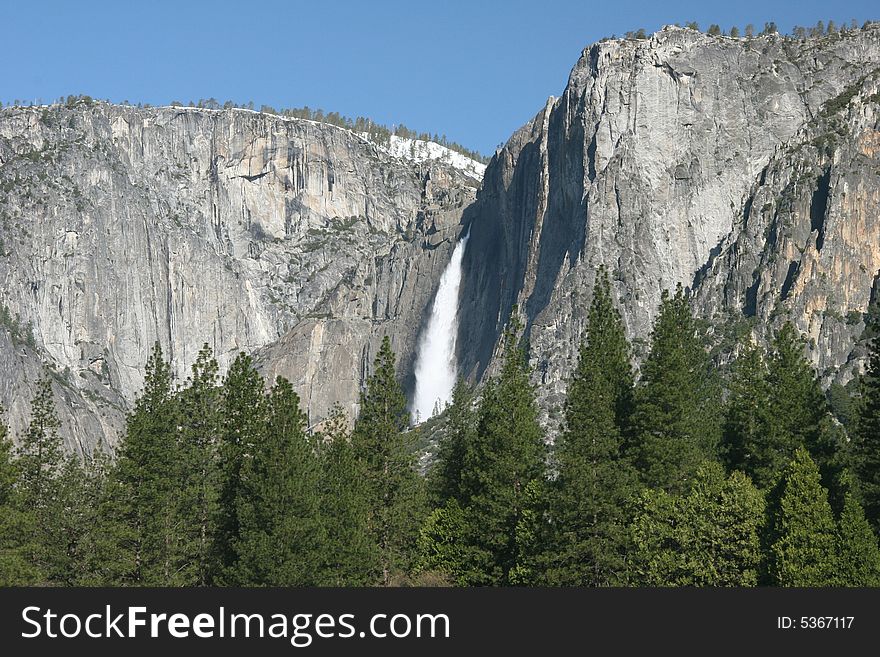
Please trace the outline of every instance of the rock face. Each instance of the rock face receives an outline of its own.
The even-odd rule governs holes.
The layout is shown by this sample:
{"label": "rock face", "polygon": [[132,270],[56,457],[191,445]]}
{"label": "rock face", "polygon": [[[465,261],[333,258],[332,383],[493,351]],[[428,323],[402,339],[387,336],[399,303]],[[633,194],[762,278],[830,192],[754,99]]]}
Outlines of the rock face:
{"label": "rock face", "polygon": [[[603,263],[608,269],[630,336],[648,337],[662,289],[694,285],[697,308],[725,322],[750,319],[760,335],[788,315],[813,337],[813,357],[827,377],[845,376],[877,271],[880,239],[877,112],[874,73],[880,64],[880,29],[875,28],[803,41],[776,36],[745,39],[707,36],[687,29],[667,28],[645,40],[603,42],[586,49],[572,71],[566,89],[499,150],[485,173],[484,186],[465,219],[473,226],[465,264],[459,354],[464,371],[477,378],[492,370],[498,335],[515,303],[524,315],[543,408],[555,418],[584,328],[596,269]],[[644,341],[635,342],[637,355],[646,351]]]}
{"label": "rock face", "polygon": [[846,383],[863,368],[864,345],[860,342],[872,300],[877,299],[880,264],[880,69],[855,82],[829,103],[774,155],[760,177],[730,235],[726,237],[717,256],[711,260],[697,279],[695,304],[718,327],[743,319],[764,333],[791,319],[809,340],[811,358],[825,383]]}
{"label": "rock face", "polygon": [[0,378],[0,395],[15,433],[27,422],[32,385],[46,366],[53,376],[68,448],[89,451],[98,439],[114,444],[125,413],[142,385],[145,356],[157,340],[162,346],[182,380],[203,342],[209,344],[224,370],[239,351],[254,352],[267,375],[285,374],[296,386],[314,423],[337,401],[353,411],[361,379],[383,334],[390,334],[405,370],[411,370],[412,352],[421,320],[459,231],[461,212],[473,200],[477,184],[472,169],[466,174],[440,161],[410,162],[346,130],[329,125],[238,110],[215,111],[180,108],[148,109],[81,103],[76,106],[0,110],[0,272],[4,330],[0,332],[0,350],[6,370]]}
{"label": "rock face", "polygon": [[443,154],[438,145],[393,140],[381,146],[337,127],[239,110],[141,109],[98,104],[0,110],[0,354],[0,396],[15,432],[25,427],[34,380],[49,367],[69,448],[90,451],[98,439],[113,444],[125,413],[141,386],[147,351],[158,340],[182,380],[204,341],[210,344],[223,370],[240,351],[253,352],[265,375],[289,377],[302,397],[312,424],[320,423],[335,402],[354,414],[357,396],[382,335],[390,335],[406,385],[411,391],[415,344],[457,236],[470,229],[461,288],[459,370],[476,381],[494,370],[500,334],[515,303],[522,310],[545,418],[553,428],[584,329],[596,268],[606,265],[638,356],[643,354],[662,290],[681,284],[692,289],[696,310],[713,319],[719,343],[747,328],[761,339],[788,317],[810,337],[811,355],[826,382],[845,382],[861,365],[860,338],[869,304],[880,292],[880,28],[876,27],[801,41],[777,36],[735,39],[669,27],[645,40],[607,40],[584,50],[565,88],[495,154],[477,194],[482,165]]}

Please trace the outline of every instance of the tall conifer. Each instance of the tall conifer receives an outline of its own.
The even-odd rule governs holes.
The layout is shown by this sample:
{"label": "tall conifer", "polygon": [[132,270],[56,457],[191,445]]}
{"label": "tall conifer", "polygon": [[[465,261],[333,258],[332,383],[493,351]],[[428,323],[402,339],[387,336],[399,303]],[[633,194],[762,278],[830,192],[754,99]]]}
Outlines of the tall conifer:
{"label": "tall conifer", "polygon": [[687,297],[679,284],[675,296],[663,292],[659,313],[653,328],[651,350],[642,368],[642,378],[636,390],[636,403],[633,420],[631,453],[644,484],[673,492],[686,492],[702,461],[716,459],[720,434],[720,396],[716,378],[699,334],[699,327],[692,315]]}
{"label": "tall conifer", "polygon": [[360,398],[360,412],[352,437],[353,452],[364,468],[369,508],[369,524],[373,542],[377,546],[381,567],[380,583],[387,585],[408,571],[413,564],[418,534],[424,514],[425,497],[424,482],[415,469],[415,458],[411,438],[407,431],[409,420],[404,393],[396,378],[394,353],[387,335],[383,340],[373,365],[373,371]]}
{"label": "tall conifer", "polygon": [[210,582],[217,520],[220,478],[218,452],[222,421],[218,380],[218,365],[206,343],[198,355],[184,389],[178,393],[180,410],[179,455],[176,472],[179,485],[178,503],[182,521],[182,549],[186,554],[181,575],[194,585],[205,586]]}
{"label": "tall conifer", "polygon": [[858,488],[866,516],[876,532],[880,532],[880,324],[874,322],[870,327],[874,332],[874,336],[871,340],[867,369],[860,386],[861,394],[858,419],[851,449],[853,472],[858,481]]}
{"label": "tall conifer", "polygon": [[220,403],[221,407],[220,443],[218,449],[220,477],[218,505],[218,517],[216,521],[212,578],[215,583],[228,583],[226,575],[235,562],[236,556],[233,544],[239,537],[238,515],[236,511],[237,500],[241,492],[241,473],[246,454],[251,454],[264,435],[267,420],[266,413],[267,402],[264,393],[264,380],[256,370],[251,357],[241,352],[233,362],[223,381]]}
{"label": "tall conifer", "polygon": [[500,374],[487,383],[479,409],[477,431],[466,452],[462,474],[462,498],[467,514],[469,553],[474,559],[467,578],[471,584],[509,584],[511,572],[520,560],[518,552],[517,529],[529,508],[530,496],[526,494],[531,482],[543,480],[545,473],[545,449],[542,430],[538,422],[538,411],[525,352],[520,343],[520,325],[514,311],[504,337],[504,358]]}
{"label": "tall conifer", "polygon": [[547,583],[574,585],[605,585],[617,582],[625,560],[627,532],[625,507],[636,486],[636,474],[624,451],[623,435],[629,423],[633,381],[629,347],[620,315],[612,302],[607,274],[602,268],[597,277],[587,326],[587,341],[580,346],[577,367],[568,388],[563,431],[556,444],[557,479],[551,484],[552,537],[547,546]]}
{"label": "tall conifer", "polygon": [[760,347],[749,340],[733,364],[723,428],[723,452],[729,468],[743,471],[748,474],[759,487],[765,488],[776,482],[775,471],[768,475],[764,471],[763,455],[770,421],[770,407],[772,392],[768,379],[767,365]]}
{"label": "tall conifer", "polygon": [[0,407],[0,587],[35,584],[42,580],[42,574],[30,559],[27,545],[36,530],[36,519],[34,513],[19,503],[17,487],[19,476],[18,464],[14,457],[15,451],[3,417],[4,410]]}
{"label": "tall conifer", "polygon": [[778,478],[799,447],[807,449],[825,477],[826,486],[830,484],[831,467],[835,457],[836,447],[827,431],[823,431],[823,419],[829,415],[829,408],[815,371],[805,356],[805,343],[792,323],[786,322],[772,341],[772,350],[768,365],[768,384],[772,392],[768,425],[764,439],[754,446],[752,475],[759,486],[768,487]]}
{"label": "tall conifer", "polygon": [[41,529],[26,538],[26,549],[31,566],[47,580],[56,580],[58,575],[56,546],[46,537],[54,533],[62,519],[58,516],[61,497],[60,479],[65,463],[61,440],[58,434],[60,423],[55,411],[51,377],[47,374],[38,381],[36,393],[32,401],[30,421],[18,448],[17,466],[19,473],[18,494],[16,498],[21,510],[33,519],[34,525]]}
{"label": "tall conifer", "polygon": [[836,582],[838,564],[837,559],[836,528],[826,488],[821,487],[819,469],[805,448],[798,448],[784,472],[778,489],[774,491],[771,512],[769,563],[769,583],[778,586],[830,586]]}
{"label": "tall conifer", "polygon": [[476,414],[473,407],[474,391],[464,380],[459,379],[453,389],[452,402],[446,409],[444,415],[444,423],[438,446],[437,457],[429,475],[428,482],[432,500],[436,506],[441,506],[450,498],[462,501],[461,480],[466,450],[474,438],[476,427]]}
{"label": "tall conifer", "polygon": [[366,483],[365,464],[354,455],[347,418],[340,407],[336,406],[324,424],[319,438],[322,443],[321,514],[326,546],[321,555],[323,562],[322,583],[335,586],[360,586],[373,584],[380,580],[382,572],[377,545],[373,543],[369,524],[370,510]]}
{"label": "tall conifer", "polygon": [[109,510],[119,521],[113,526],[117,535],[116,576],[122,583],[156,586],[170,586],[190,583],[179,574],[182,558],[181,538],[182,530],[178,503],[179,483],[176,476],[178,472],[178,440],[179,410],[173,394],[170,366],[165,359],[160,346],[156,342],[148,359],[143,390],[127,420],[126,431],[113,475],[115,481]]}
{"label": "tall conifer", "polygon": [[324,544],[319,501],[320,471],[314,444],[306,432],[306,418],[299,406],[299,398],[288,381],[279,377],[269,394],[267,402],[268,416],[265,434],[245,460],[241,472],[241,489],[236,501],[239,533],[233,544],[237,558],[232,568],[232,581],[240,585],[297,586],[318,584]]}
{"label": "tall conifer", "polygon": [[837,526],[837,564],[835,585],[852,587],[871,587],[880,585],[880,550],[877,538],[865,516],[863,509],[856,497],[850,490],[845,493],[843,507]]}

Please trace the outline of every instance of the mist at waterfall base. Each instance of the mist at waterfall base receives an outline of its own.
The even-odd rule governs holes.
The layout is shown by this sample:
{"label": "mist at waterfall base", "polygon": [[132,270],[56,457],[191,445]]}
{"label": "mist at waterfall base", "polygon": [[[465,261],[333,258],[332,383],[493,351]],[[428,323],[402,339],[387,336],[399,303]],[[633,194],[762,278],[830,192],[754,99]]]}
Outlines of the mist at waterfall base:
{"label": "mist at waterfall base", "polygon": [[455,352],[457,334],[459,289],[462,276],[462,262],[470,231],[455,246],[451,259],[441,277],[429,320],[419,344],[415,368],[415,391],[411,411],[413,423],[425,421],[446,407],[450,402],[457,375]]}

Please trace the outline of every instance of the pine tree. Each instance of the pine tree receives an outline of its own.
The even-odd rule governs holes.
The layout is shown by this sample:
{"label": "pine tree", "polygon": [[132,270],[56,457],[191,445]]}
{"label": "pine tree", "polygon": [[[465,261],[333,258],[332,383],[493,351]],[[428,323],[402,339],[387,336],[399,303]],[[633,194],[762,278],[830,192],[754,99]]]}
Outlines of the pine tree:
{"label": "pine tree", "polygon": [[776,468],[767,466],[764,460],[767,456],[766,441],[770,422],[772,389],[769,384],[767,368],[762,349],[749,341],[733,364],[723,428],[723,451],[730,470],[741,470],[750,476],[757,486],[765,488],[775,483],[778,479]]}
{"label": "pine tree", "polygon": [[180,576],[191,584],[203,586],[208,584],[212,575],[212,555],[215,543],[216,522],[219,511],[219,493],[220,475],[218,459],[218,447],[222,424],[218,378],[218,365],[206,343],[199,353],[186,386],[178,395],[180,409],[179,454],[176,477],[180,487],[177,499],[183,534],[181,547],[185,559]]}
{"label": "pine tree", "polygon": [[545,450],[533,388],[529,380],[529,371],[525,351],[519,344],[520,325],[514,311],[504,337],[504,359],[499,376],[487,382],[479,409],[477,431],[466,452],[462,474],[462,496],[468,519],[468,543],[473,560],[467,576],[469,583],[501,585],[509,583],[510,573],[520,559],[517,548],[517,529],[524,514],[528,511],[526,491],[530,482],[543,479],[545,475]]}
{"label": "pine tree", "polygon": [[5,422],[5,410],[0,404],[0,507],[6,507],[11,504],[15,493],[15,488],[19,474],[17,464],[14,460],[14,447],[8,435],[8,428]]}
{"label": "pine tree", "polygon": [[238,516],[236,512],[237,500],[241,491],[241,472],[246,454],[251,454],[264,434],[267,420],[266,413],[266,399],[264,395],[264,380],[256,370],[250,356],[240,353],[233,362],[223,382],[221,397],[221,429],[218,453],[220,477],[218,506],[213,553],[212,581],[221,584],[228,583],[227,575],[235,562],[236,554],[233,544],[239,537]]}
{"label": "pine tree", "polygon": [[550,512],[551,501],[549,483],[545,478],[529,480],[522,497],[521,509],[514,535],[516,561],[507,578],[507,584],[514,586],[534,586],[547,584],[550,579],[547,575],[548,565],[556,556],[555,552],[548,553],[548,547],[552,545],[554,527]]}
{"label": "pine tree", "polygon": [[642,368],[642,378],[636,390],[636,403],[633,419],[631,454],[645,485],[673,492],[687,491],[700,463],[717,458],[720,429],[720,409],[719,390],[706,352],[698,335],[698,326],[691,313],[687,298],[680,285],[672,298],[666,291],[662,295],[659,313],[653,328],[651,351]]}
{"label": "pine tree", "polygon": [[837,470],[837,451],[836,438],[831,426],[823,422],[829,415],[829,407],[814,370],[804,355],[805,344],[793,324],[787,322],[772,342],[772,352],[768,365],[768,384],[771,391],[769,420],[764,439],[757,444],[753,453],[753,477],[759,486],[768,487],[776,481],[798,447],[805,447],[819,466],[826,488],[832,483]]}
{"label": "pine tree", "polygon": [[127,421],[126,431],[113,474],[114,483],[108,505],[108,515],[117,520],[112,526],[118,548],[114,556],[114,578],[121,583],[154,586],[171,586],[190,583],[179,575],[182,557],[181,536],[182,531],[179,511],[178,452],[179,409],[173,395],[170,366],[165,360],[158,342],[153,348],[147,364],[144,389]]}
{"label": "pine tree", "polygon": [[100,456],[86,456],[68,455],[63,460],[62,466],[55,483],[57,496],[53,501],[52,514],[55,520],[43,527],[42,535],[51,566],[47,570],[47,580],[66,586],[105,584],[99,571],[104,567],[95,560],[93,547],[97,541],[101,540],[97,534],[101,529],[101,519],[99,513],[106,473]]}
{"label": "pine tree", "polygon": [[[8,430],[5,423],[0,419],[0,587],[28,585],[35,584],[42,580],[43,576],[28,558],[27,543],[36,530],[36,519],[33,513],[19,504],[16,486],[19,478],[18,464],[14,457],[14,447],[8,436]],[[0,418],[4,411],[0,406]]]}
{"label": "pine tree", "polygon": [[323,572],[321,580],[323,584],[335,586],[363,586],[378,582],[382,572],[377,546],[372,541],[368,523],[369,505],[364,463],[355,457],[346,416],[340,407],[336,406],[326,421],[319,437],[322,443],[321,510],[322,523],[326,544],[323,554]]}
{"label": "pine tree", "polygon": [[120,498],[113,494],[117,489],[118,483],[113,477],[114,461],[102,440],[96,447],[92,454],[84,457],[82,468],[81,501],[85,511],[80,522],[87,528],[78,539],[76,546],[78,553],[76,579],[76,586],[109,586],[119,584],[119,565],[122,561],[119,540],[123,534],[120,529],[116,503]]}
{"label": "pine tree", "polygon": [[843,507],[837,526],[837,560],[836,585],[852,587],[868,587],[880,585],[880,550],[877,538],[865,517],[864,511],[851,489],[854,483],[848,474],[844,476],[845,485],[851,490],[846,490]]}
{"label": "pine tree", "polygon": [[406,432],[409,422],[405,396],[395,374],[395,357],[389,340],[386,335],[374,362],[373,372],[360,398],[360,412],[352,437],[353,450],[364,469],[369,507],[369,523],[372,539],[378,550],[381,567],[380,583],[387,585],[396,577],[408,571],[412,565],[419,529],[422,522],[425,498],[424,483],[415,470],[415,457],[410,438]]}
{"label": "pine tree", "polygon": [[772,495],[769,561],[769,583],[778,586],[827,586],[834,585],[838,567],[835,524],[826,489],[821,486],[818,467],[804,448],[798,448],[784,473],[778,488]]}
{"label": "pine tree", "polygon": [[20,473],[20,486],[24,503],[37,512],[40,521],[45,520],[47,506],[55,494],[53,485],[61,470],[63,463],[62,443],[58,434],[60,424],[55,411],[51,382],[51,378],[47,375],[38,382],[36,393],[32,402],[31,419],[18,450],[18,466]]}
{"label": "pine tree", "polygon": [[463,586],[468,585],[468,564],[472,562],[467,541],[467,515],[455,497],[449,497],[443,505],[436,508],[430,513],[420,531],[418,542],[418,558],[415,571],[420,574],[430,573],[456,585]]}
{"label": "pine tree", "polygon": [[306,433],[306,418],[299,406],[299,398],[288,381],[279,377],[269,394],[267,402],[268,419],[264,438],[255,445],[253,453],[244,461],[241,473],[241,489],[236,501],[239,535],[233,544],[238,558],[232,568],[232,581],[240,585],[297,586],[318,584],[323,548],[323,533],[320,521],[320,468],[314,444]]}
{"label": "pine tree", "polygon": [[660,489],[646,490],[638,498],[631,527],[633,549],[629,563],[631,584],[650,586],[753,586],[757,585],[761,553],[760,534],[763,526],[765,509],[763,497],[746,476],[738,471],[726,478],[720,463],[708,462],[699,468],[688,495],[677,497]]}
{"label": "pine tree", "polygon": [[623,569],[627,534],[625,504],[635,490],[636,473],[623,452],[623,436],[629,422],[633,381],[629,348],[620,314],[612,303],[607,275],[603,268],[597,277],[587,327],[588,341],[580,346],[577,368],[569,385],[565,408],[565,425],[556,447],[558,474],[550,489],[553,535],[548,544],[547,583],[567,585],[605,585],[614,583]]}
{"label": "pine tree", "polygon": [[467,446],[472,442],[476,429],[476,415],[473,408],[474,390],[463,380],[459,379],[453,389],[452,402],[444,414],[445,421],[439,441],[436,459],[429,476],[429,489],[432,500],[436,506],[443,506],[448,499],[462,500],[461,478]]}
{"label": "pine tree", "polygon": [[32,519],[34,526],[41,529],[27,538],[25,547],[31,567],[48,580],[55,580],[58,574],[55,548],[51,541],[46,540],[47,532],[52,533],[62,519],[58,517],[60,494],[59,480],[64,464],[61,439],[58,434],[60,424],[56,415],[50,376],[46,375],[38,381],[36,393],[33,399],[29,425],[21,440],[18,450],[17,466],[19,475],[17,502],[21,511]]}
{"label": "pine tree", "polygon": [[880,324],[875,321],[869,326],[874,332],[870,347],[867,369],[860,386],[861,398],[858,417],[851,447],[853,473],[857,479],[858,491],[868,520],[876,532],[880,532]]}

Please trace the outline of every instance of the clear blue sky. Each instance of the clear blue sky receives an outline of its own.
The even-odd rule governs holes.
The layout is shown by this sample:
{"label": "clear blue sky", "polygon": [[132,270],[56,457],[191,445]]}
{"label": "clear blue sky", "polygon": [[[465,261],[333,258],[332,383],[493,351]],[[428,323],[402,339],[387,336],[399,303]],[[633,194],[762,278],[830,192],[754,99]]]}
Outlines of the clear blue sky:
{"label": "clear blue sky", "polygon": [[598,39],[642,27],[652,31],[667,23],[695,20],[704,28],[715,22],[726,28],[774,20],[784,32],[795,24],[812,25],[818,20],[880,19],[877,1],[750,1],[711,3],[701,1],[549,0],[407,0],[286,0],[224,0],[80,1],[0,0],[0,32],[4,36],[0,66],[0,98],[5,104],[17,99],[50,101],[67,94],[86,94],[103,99],[157,104],[211,97],[283,107],[308,105],[353,116],[362,114],[387,125],[401,122],[418,131],[436,132],[488,154],[541,108],[548,95],[559,95],[581,50]]}

